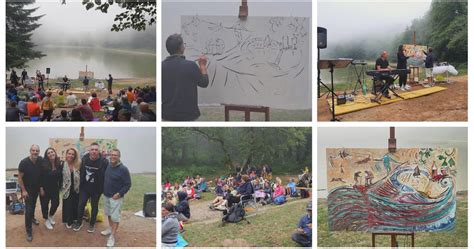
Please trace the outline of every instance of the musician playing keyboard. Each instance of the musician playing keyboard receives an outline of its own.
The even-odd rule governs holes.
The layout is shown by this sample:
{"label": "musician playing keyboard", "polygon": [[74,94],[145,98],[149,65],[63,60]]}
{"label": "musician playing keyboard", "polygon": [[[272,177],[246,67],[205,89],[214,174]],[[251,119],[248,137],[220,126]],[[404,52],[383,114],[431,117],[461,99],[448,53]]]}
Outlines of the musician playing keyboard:
{"label": "musician playing keyboard", "polygon": [[[389,71],[393,69],[389,66],[388,57],[388,53],[387,51],[383,51],[380,56],[376,61],[375,70],[380,71]],[[382,94],[387,98],[391,98],[389,94],[389,87],[393,84],[394,80],[389,74],[385,75],[382,74],[379,78],[381,80],[385,82],[382,87],[381,90]]]}

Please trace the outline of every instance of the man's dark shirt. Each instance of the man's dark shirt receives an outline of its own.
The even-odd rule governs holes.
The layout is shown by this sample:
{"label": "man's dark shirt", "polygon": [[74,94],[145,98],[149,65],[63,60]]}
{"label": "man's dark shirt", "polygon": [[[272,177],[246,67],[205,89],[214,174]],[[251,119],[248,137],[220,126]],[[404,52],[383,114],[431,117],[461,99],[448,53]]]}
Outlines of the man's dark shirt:
{"label": "man's dark shirt", "polygon": [[383,59],[379,57],[376,61],[375,70],[377,70],[377,66],[380,66],[381,70],[382,69],[388,68],[389,65],[388,60],[383,60]]}
{"label": "man's dark shirt", "polygon": [[434,54],[431,52],[429,52],[426,57],[425,60],[425,68],[433,68],[434,64],[435,58]]}
{"label": "man's dark shirt", "polygon": [[173,55],[166,58],[162,63],[162,117],[164,120],[175,121],[189,121],[197,119],[200,115],[200,112],[198,106],[198,93],[197,86],[202,87],[207,87],[209,83],[208,75],[201,74],[199,67],[195,62],[186,60],[184,56],[178,55]]}
{"label": "man's dark shirt", "polygon": [[38,158],[34,164],[28,156],[21,161],[19,165],[18,170],[20,173],[23,173],[23,178],[22,178],[24,186],[27,192],[38,192],[40,187],[42,167],[41,168],[42,163],[42,159],[43,158],[39,157]]}

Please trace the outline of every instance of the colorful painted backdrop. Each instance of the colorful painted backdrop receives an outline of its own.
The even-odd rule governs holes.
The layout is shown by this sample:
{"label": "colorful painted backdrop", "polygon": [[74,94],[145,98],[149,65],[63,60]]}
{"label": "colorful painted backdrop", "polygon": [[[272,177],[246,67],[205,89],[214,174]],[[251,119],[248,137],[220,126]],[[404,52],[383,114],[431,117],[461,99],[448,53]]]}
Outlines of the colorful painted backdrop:
{"label": "colorful painted backdrop", "polygon": [[333,231],[344,230],[377,232],[382,231],[436,231],[452,229],[455,224],[456,194],[455,185],[457,150],[453,148],[422,148],[398,149],[396,153],[388,153],[386,149],[331,149],[326,150],[328,185],[328,197],[329,229]]}
{"label": "colorful painted backdrop", "polygon": [[73,147],[77,149],[80,153],[82,157],[86,154],[91,143],[95,142],[99,144],[99,150],[103,156],[108,155],[109,151],[114,148],[117,148],[117,139],[85,139],[81,142],[80,139],[64,138],[49,138],[49,145],[55,149],[61,159],[64,160],[65,158],[65,154],[67,149]]}

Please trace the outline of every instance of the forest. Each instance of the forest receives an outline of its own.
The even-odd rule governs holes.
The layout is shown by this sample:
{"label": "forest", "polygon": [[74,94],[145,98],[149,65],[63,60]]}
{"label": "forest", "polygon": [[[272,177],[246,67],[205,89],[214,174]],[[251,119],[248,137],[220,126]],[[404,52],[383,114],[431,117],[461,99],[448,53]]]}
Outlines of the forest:
{"label": "forest", "polygon": [[[449,1],[433,0],[431,4],[430,9],[422,18],[414,19],[404,32],[398,34],[393,37],[384,37],[384,39],[374,37],[370,37],[369,41],[360,40],[359,42],[353,40],[339,43],[334,45],[328,52],[329,57],[334,58],[342,57],[373,61],[379,57],[380,51],[386,50],[392,55],[396,54],[398,46],[402,44],[413,44],[413,33],[416,32],[416,44],[425,45],[433,48],[439,62],[446,61],[460,68],[467,68],[468,30],[467,26],[468,20],[468,5],[467,1]],[[389,59],[396,63],[396,56],[391,56]]]}
{"label": "forest", "polygon": [[276,127],[268,128],[259,127],[235,128],[201,127],[197,128],[162,128],[162,177],[171,181],[181,180],[190,175],[198,175],[212,177],[223,174],[230,174],[235,172],[235,167],[256,166],[267,164],[271,166],[275,174],[300,174],[305,166],[311,167],[311,151],[312,141],[311,128]]}

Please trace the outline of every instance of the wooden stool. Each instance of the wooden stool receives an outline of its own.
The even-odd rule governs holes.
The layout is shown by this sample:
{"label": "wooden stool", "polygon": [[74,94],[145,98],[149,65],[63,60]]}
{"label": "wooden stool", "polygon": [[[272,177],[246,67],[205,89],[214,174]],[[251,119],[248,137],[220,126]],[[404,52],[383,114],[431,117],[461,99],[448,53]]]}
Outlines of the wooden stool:
{"label": "wooden stool", "polygon": [[270,121],[270,109],[269,107],[261,106],[243,105],[227,104],[222,104],[225,108],[225,121],[229,121],[230,116],[229,113],[231,111],[240,111],[245,112],[245,121],[250,121],[250,113],[252,112],[256,112],[265,113],[265,121]]}

